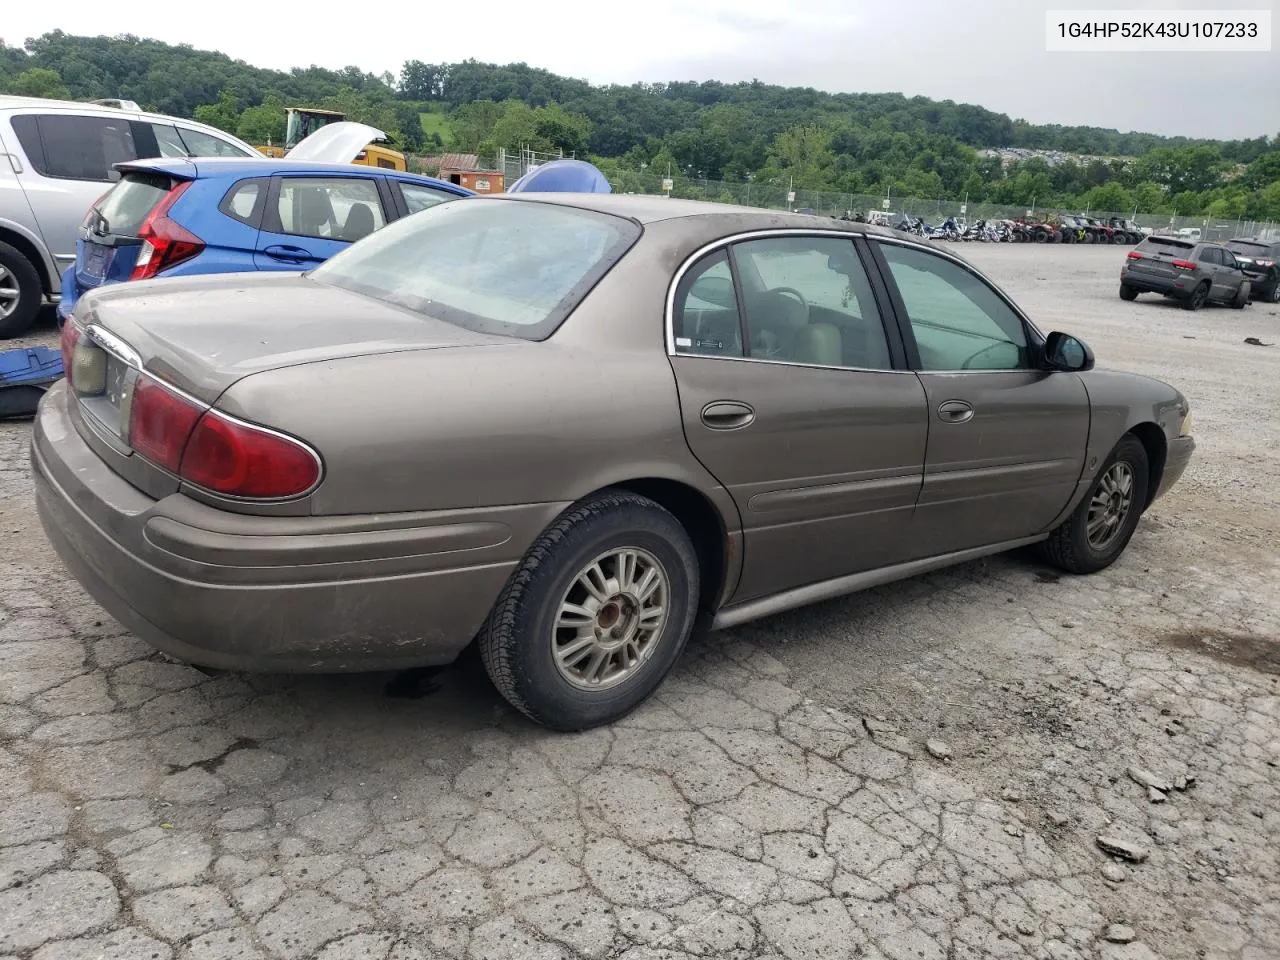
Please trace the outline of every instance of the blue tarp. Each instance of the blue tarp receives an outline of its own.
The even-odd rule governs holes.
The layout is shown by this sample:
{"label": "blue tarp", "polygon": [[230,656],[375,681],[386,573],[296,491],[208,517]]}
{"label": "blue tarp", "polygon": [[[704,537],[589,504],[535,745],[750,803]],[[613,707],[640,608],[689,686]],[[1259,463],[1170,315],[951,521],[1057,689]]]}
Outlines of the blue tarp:
{"label": "blue tarp", "polygon": [[508,188],[509,193],[524,192],[610,193],[612,188],[602,172],[592,164],[580,160],[565,158],[543,164],[528,172]]}
{"label": "blue tarp", "polygon": [[63,364],[60,351],[41,346],[12,349],[0,352],[0,418],[32,416],[45,390],[63,376]]}

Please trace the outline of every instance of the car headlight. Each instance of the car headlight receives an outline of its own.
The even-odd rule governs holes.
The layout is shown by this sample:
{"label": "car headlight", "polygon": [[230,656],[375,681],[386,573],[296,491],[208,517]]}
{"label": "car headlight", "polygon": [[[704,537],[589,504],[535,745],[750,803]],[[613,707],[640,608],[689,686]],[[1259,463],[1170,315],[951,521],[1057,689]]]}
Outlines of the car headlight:
{"label": "car headlight", "polygon": [[1190,434],[1192,430],[1194,420],[1192,411],[1189,408],[1182,420],[1179,435],[1186,436]]}

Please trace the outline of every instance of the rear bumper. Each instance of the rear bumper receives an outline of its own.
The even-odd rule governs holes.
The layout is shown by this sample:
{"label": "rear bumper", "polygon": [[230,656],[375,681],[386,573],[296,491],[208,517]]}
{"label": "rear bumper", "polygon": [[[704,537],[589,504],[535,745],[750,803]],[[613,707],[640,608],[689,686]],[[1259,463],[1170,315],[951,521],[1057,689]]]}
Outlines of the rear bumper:
{"label": "rear bumper", "polygon": [[1193,437],[1189,436],[1181,436],[1169,442],[1166,457],[1164,468],[1159,486],[1153,499],[1163,496],[1183,475],[1196,447]]}
{"label": "rear bumper", "polygon": [[1167,278],[1146,274],[1140,274],[1135,272],[1121,271],[1121,283],[1142,292],[1152,292],[1181,297],[1188,296],[1198,283],[1192,277],[1180,278]]}
{"label": "rear bumper", "polygon": [[48,538],[72,574],[111,615],[151,645],[181,659],[210,667],[256,671],[335,672],[393,669],[449,663],[475,636],[527,545],[561,508],[558,504],[370,517],[251,518],[211,509],[180,495],[153,500],[112,472],[79,435],[67,409],[65,385],[60,382],[43,399],[32,431],[31,458],[38,513]]}

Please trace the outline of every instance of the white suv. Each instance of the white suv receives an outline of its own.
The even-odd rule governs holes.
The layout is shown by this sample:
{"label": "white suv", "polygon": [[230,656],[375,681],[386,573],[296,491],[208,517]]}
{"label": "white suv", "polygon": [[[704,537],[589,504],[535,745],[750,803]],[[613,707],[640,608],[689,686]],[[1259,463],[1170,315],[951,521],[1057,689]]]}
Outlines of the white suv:
{"label": "white suv", "polygon": [[250,145],[212,127],[191,121],[140,111],[129,101],[112,101],[120,106],[7,96],[0,96],[0,339],[18,336],[31,327],[42,303],[59,300],[60,275],[75,259],[75,244],[87,209],[119,179],[114,163],[149,157],[226,156],[262,156]]}

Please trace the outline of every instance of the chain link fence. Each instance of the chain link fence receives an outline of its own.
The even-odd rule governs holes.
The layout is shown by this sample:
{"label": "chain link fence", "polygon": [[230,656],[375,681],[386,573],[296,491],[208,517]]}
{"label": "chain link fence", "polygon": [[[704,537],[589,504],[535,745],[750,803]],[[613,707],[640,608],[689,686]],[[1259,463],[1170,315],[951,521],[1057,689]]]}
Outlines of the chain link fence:
{"label": "chain link fence", "polygon": [[[671,197],[728,203],[772,209],[787,209],[831,217],[850,216],[859,211],[869,219],[873,213],[895,224],[905,216],[918,217],[932,224],[951,216],[970,222],[978,220],[1048,219],[1063,214],[1083,214],[1103,220],[1112,217],[1129,218],[1146,229],[1171,234],[1183,229],[1200,230],[1203,240],[1222,240],[1240,236],[1255,236],[1280,242],[1280,222],[1240,218],[1228,220],[1205,216],[1183,217],[1127,211],[1111,211],[1018,206],[954,200],[878,196],[797,189],[790,191],[786,183],[731,183],[712,180],[672,177]],[[609,177],[614,192],[659,195],[666,193],[663,177],[623,170]]]}

